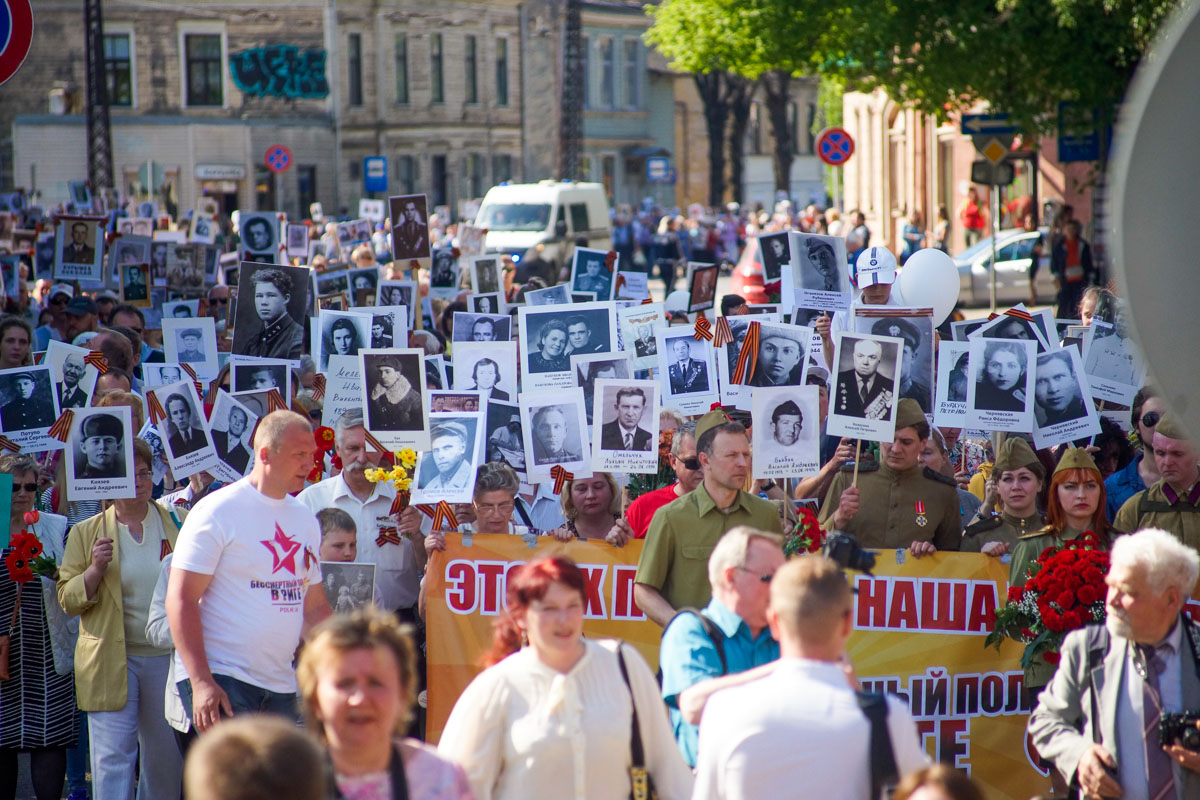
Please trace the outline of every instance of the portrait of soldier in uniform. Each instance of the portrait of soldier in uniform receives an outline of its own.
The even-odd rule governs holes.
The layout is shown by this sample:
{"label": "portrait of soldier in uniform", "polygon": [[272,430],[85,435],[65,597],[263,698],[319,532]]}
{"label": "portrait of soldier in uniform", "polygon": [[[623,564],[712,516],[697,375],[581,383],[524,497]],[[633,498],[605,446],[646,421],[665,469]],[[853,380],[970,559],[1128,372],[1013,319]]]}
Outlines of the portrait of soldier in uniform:
{"label": "portrait of soldier in uniform", "polygon": [[[48,391],[38,391],[38,381],[33,371],[19,372],[9,376],[9,399],[0,408],[0,424],[5,432],[40,428],[52,425],[55,419],[53,403]],[[49,389],[48,383],[45,389]]]}
{"label": "portrait of soldier in uniform", "polygon": [[839,372],[836,385],[836,414],[878,420],[889,418],[894,398],[894,375],[885,373],[883,369],[894,370],[894,351],[885,359],[884,343],[868,339],[855,340],[844,334],[843,341],[852,341],[852,366]]}
{"label": "portrait of soldier in uniform", "polygon": [[80,449],[84,458],[75,458],[75,478],[81,479],[126,477],[126,469],[122,452],[125,432],[123,423],[118,417],[110,414],[95,414],[84,419],[80,428]]}

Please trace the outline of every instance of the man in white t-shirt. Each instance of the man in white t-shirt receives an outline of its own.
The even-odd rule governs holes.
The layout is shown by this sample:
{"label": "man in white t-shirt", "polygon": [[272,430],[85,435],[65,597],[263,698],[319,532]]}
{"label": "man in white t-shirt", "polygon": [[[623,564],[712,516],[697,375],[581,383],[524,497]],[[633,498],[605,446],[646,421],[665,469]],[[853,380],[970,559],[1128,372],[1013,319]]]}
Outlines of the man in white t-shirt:
{"label": "man in white t-shirt", "polygon": [[292,659],[304,633],[332,613],[323,590],[319,558],[320,530],[312,510],[288,494],[302,489],[313,462],[315,445],[310,423],[301,415],[281,409],[262,418],[254,437],[255,463],[250,475],[197,502],[179,535],[167,590],[166,609],[176,649],[175,673],[182,701],[198,731],[204,733],[224,716],[250,712],[273,712],[296,718],[296,682]]}
{"label": "man in white t-shirt", "polygon": [[[870,759],[871,726],[845,673],[845,647],[853,626],[851,589],[837,564],[821,555],[792,560],[774,572],[766,616],[772,636],[780,642],[780,659],[769,676],[752,679],[761,672],[743,673],[748,682],[713,693],[705,705],[699,731],[699,750],[693,800],[797,796],[796,787],[803,781],[803,796],[831,800],[867,800],[872,797]],[[898,776],[904,776],[928,764],[906,704],[888,695],[886,721]]]}

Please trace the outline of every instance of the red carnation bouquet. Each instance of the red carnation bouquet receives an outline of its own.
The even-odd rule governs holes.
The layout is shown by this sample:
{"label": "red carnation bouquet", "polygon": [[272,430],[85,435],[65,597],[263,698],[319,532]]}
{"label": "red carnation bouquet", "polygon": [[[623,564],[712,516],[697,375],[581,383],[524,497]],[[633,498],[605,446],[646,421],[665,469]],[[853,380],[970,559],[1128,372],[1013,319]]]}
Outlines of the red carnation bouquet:
{"label": "red carnation bouquet", "polygon": [[825,542],[827,533],[820,526],[817,516],[810,507],[804,506],[799,509],[797,523],[794,529],[785,536],[783,549],[786,556],[791,557],[797,554],[815,553],[819,551]]}
{"label": "red carnation bouquet", "polygon": [[1107,588],[1104,580],[1109,566],[1109,555],[1096,535],[1090,531],[1061,546],[1047,547],[1029,569],[1024,587],[1010,586],[1006,605],[994,613],[993,628],[984,645],[998,647],[1005,638],[1026,644],[1021,667],[1028,668],[1039,654],[1047,663],[1058,664],[1061,644],[1067,633],[1091,623],[1105,621]]}

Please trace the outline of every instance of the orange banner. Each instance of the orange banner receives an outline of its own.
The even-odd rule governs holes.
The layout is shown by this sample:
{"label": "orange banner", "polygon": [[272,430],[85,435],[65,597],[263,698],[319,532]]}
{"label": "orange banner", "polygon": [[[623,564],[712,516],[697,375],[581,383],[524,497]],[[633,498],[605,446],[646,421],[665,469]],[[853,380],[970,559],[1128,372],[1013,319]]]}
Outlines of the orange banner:
{"label": "orange banner", "polygon": [[[988,798],[1018,800],[1049,791],[1049,778],[1036,767],[1024,731],[1030,708],[1024,703],[1020,645],[1007,641],[1000,652],[984,647],[988,614],[1006,598],[1008,565],[983,555],[947,553],[915,560],[902,551],[882,551],[873,576],[852,573],[856,589],[855,630],[847,647],[863,687],[896,693],[907,701],[930,758],[964,769],[984,787]],[[655,669],[661,632],[633,603],[633,578],[643,542],[635,540],[624,548],[584,541],[564,543],[540,536],[531,548],[524,539],[508,535],[447,535],[447,551],[433,554],[427,575],[428,740],[436,743],[457,697],[478,671],[478,660],[490,645],[492,625],[502,607],[508,571],[535,557],[563,553],[578,562],[588,576],[589,595],[584,628],[588,636],[620,638],[634,644]]]}

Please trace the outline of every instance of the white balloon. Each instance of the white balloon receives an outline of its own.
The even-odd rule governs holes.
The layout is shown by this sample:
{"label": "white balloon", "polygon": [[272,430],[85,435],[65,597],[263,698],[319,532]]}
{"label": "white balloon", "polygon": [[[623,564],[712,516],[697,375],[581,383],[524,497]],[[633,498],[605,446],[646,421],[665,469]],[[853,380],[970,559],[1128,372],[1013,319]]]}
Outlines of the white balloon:
{"label": "white balloon", "polygon": [[942,251],[935,248],[926,248],[918,251],[908,258],[900,272],[898,282],[905,304],[911,307],[932,307],[934,311],[933,318],[935,327],[941,325],[957,304],[960,288],[958,271],[952,258]]}

